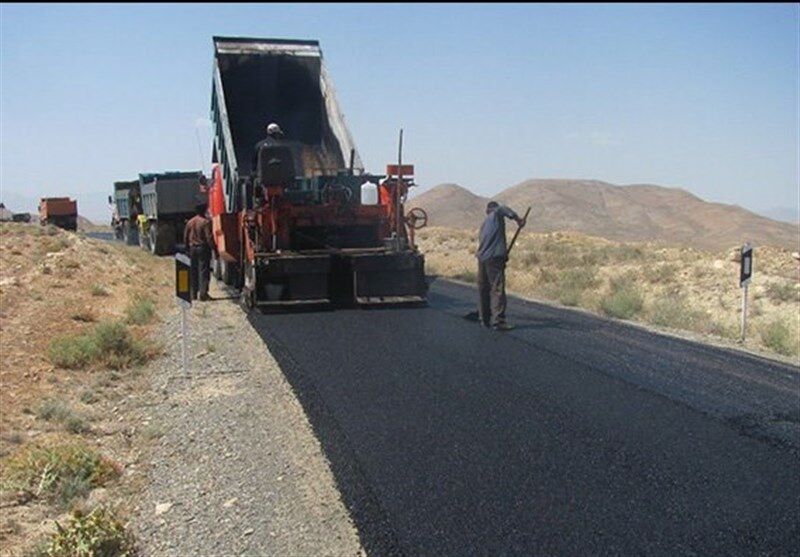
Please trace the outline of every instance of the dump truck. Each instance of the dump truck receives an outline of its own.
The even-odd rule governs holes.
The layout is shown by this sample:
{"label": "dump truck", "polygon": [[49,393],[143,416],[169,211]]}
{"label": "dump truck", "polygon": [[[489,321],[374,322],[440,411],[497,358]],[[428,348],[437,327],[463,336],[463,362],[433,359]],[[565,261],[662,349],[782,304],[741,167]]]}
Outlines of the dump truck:
{"label": "dump truck", "polygon": [[63,229],[73,231],[77,230],[77,220],[78,216],[77,207],[77,202],[67,197],[51,197],[49,198],[41,198],[39,204],[39,219],[40,225],[46,225],[51,224]]}
{"label": "dump truck", "polygon": [[113,211],[111,224],[114,229],[116,239],[121,240],[127,245],[137,245],[140,241],[139,235],[138,218],[142,211],[139,179],[127,181],[118,181],[113,184],[114,192],[113,197],[109,196],[109,203],[112,207]]}
{"label": "dump truck", "polygon": [[[424,303],[427,289],[424,272],[424,257],[413,243],[413,230],[425,225],[426,218],[420,208],[405,214],[404,205],[409,188],[414,185],[412,165],[402,163],[402,134],[397,164],[388,165],[386,175],[366,174],[342,114],[317,41],[228,37],[213,37],[214,55],[211,102],[211,117],[214,129],[212,178],[208,196],[218,257],[213,262],[214,275],[239,289],[244,307],[265,309],[318,304],[356,305]],[[278,123],[284,133],[283,138],[256,148],[270,122]]]}
{"label": "dump truck", "polygon": [[174,171],[161,173],[140,174],[139,179],[142,211],[138,220],[140,244],[144,249],[149,249],[154,255],[165,255],[174,253],[177,247],[183,243],[183,235],[186,222],[193,216],[198,205],[207,201],[205,192],[201,191],[200,180],[203,176],[201,171]]}

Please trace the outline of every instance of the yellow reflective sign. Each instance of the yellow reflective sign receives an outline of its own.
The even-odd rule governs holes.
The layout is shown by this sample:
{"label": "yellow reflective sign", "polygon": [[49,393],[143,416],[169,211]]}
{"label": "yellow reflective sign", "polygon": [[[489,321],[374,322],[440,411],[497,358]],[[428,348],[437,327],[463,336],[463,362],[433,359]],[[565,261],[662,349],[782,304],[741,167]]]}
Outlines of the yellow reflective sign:
{"label": "yellow reflective sign", "polygon": [[182,269],[178,271],[178,282],[177,287],[179,293],[189,292],[190,288],[190,279],[188,270]]}

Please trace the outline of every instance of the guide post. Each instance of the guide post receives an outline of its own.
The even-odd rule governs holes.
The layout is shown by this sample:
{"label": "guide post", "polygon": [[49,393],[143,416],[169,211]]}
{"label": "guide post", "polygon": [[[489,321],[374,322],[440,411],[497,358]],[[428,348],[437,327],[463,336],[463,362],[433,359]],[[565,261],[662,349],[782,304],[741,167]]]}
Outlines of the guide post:
{"label": "guide post", "polygon": [[180,253],[175,253],[176,271],[176,281],[175,285],[176,289],[175,293],[177,301],[181,308],[181,340],[182,364],[184,373],[188,375],[188,338],[189,332],[187,318],[187,311],[191,306],[191,285],[190,278],[191,260],[187,255]]}
{"label": "guide post", "polygon": [[744,343],[746,335],[747,314],[748,292],[748,287],[752,276],[753,268],[753,251],[751,246],[748,241],[741,247],[740,278],[740,286],[742,290],[741,334],[741,342]]}

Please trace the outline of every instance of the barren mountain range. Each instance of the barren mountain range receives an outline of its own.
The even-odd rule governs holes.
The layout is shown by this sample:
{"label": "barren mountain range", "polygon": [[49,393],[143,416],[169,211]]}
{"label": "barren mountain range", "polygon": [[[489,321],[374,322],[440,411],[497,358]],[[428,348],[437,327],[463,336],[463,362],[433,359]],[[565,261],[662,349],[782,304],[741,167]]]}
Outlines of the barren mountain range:
{"label": "barren mountain range", "polygon": [[[800,227],[761,216],[737,206],[705,201],[682,189],[643,184],[620,186],[594,180],[534,179],[512,186],[492,198],[522,213],[531,206],[528,229],[535,232],[574,231],[618,241],[660,241],[666,244],[688,246],[709,250],[726,249],[748,241],[756,245],[771,245],[797,251],[800,243]],[[478,196],[456,184],[441,184],[413,198],[408,205],[422,207],[429,215],[429,225],[469,229],[476,229],[480,226],[488,198]]]}

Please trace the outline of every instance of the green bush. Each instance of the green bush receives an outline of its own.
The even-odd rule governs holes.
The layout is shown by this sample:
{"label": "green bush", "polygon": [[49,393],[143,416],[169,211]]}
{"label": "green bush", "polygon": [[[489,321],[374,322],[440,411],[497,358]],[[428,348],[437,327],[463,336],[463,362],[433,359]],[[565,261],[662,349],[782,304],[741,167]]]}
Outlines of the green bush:
{"label": "green bush", "polygon": [[609,316],[624,319],[629,319],[641,312],[644,304],[643,296],[639,287],[635,282],[632,275],[624,275],[610,279],[610,284],[611,292],[600,300],[600,307],[603,313]]}
{"label": "green bush", "polygon": [[57,523],[57,530],[46,549],[45,554],[49,557],[129,557],[137,554],[133,536],[109,509],[98,508],[87,514],[77,511],[73,514],[68,525],[64,527]]}
{"label": "green bush", "polygon": [[112,369],[122,369],[129,366],[143,363],[147,358],[147,354],[141,343],[134,340],[124,323],[116,322],[104,322],[97,325],[94,330],[94,337],[104,363]]}
{"label": "green bush", "polygon": [[65,443],[37,448],[23,448],[11,457],[4,463],[2,482],[4,489],[22,490],[30,493],[35,497],[44,497],[66,507],[77,497],[85,496],[93,487],[101,486],[119,475],[117,467],[108,459],[102,456],[93,449],[85,445],[76,443]]}
{"label": "green bush", "polygon": [[92,335],[69,335],[55,338],[51,342],[49,348],[49,354],[51,362],[56,366],[67,369],[79,369],[87,366],[99,358],[99,351],[95,341]]}
{"label": "green bush", "polygon": [[151,299],[143,298],[132,302],[126,307],[126,323],[134,325],[143,325],[149,323],[155,315],[155,304]]}
{"label": "green bush", "polygon": [[794,333],[786,323],[778,319],[763,325],[759,330],[761,338],[765,345],[780,354],[790,356],[800,354],[800,340],[796,331]]}
{"label": "green bush", "polygon": [[50,358],[53,364],[60,367],[70,369],[78,369],[85,368],[95,363],[101,363],[113,369],[120,369],[133,365],[144,363],[149,355],[142,344],[134,339],[124,323],[106,321],[97,324],[90,332],[56,338],[50,344]]}

